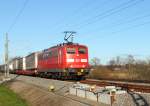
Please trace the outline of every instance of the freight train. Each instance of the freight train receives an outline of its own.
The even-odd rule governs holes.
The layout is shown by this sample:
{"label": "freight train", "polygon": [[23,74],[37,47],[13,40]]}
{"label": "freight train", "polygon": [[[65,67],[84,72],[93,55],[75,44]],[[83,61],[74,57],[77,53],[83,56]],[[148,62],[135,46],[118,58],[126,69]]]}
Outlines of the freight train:
{"label": "freight train", "polygon": [[[61,79],[83,79],[89,73],[90,69],[89,63],[88,60],[88,47],[84,45],[76,44],[78,43],[66,42],[68,43],[63,43],[56,46],[54,46],[44,50],[32,53],[24,57],[19,57],[12,59],[9,63],[9,69],[11,73],[36,76],[52,78]],[[2,68],[1,66],[0,70]]]}

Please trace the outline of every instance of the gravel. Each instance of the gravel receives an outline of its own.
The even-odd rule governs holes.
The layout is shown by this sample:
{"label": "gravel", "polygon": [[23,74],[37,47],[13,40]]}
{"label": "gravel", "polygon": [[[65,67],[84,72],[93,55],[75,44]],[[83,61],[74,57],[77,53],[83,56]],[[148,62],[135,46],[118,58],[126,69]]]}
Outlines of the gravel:
{"label": "gravel", "polygon": [[116,96],[116,100],[117,100],[113,106],[150,106],[150,93],[136,93],[131,92],[124,94],[120,94]]}

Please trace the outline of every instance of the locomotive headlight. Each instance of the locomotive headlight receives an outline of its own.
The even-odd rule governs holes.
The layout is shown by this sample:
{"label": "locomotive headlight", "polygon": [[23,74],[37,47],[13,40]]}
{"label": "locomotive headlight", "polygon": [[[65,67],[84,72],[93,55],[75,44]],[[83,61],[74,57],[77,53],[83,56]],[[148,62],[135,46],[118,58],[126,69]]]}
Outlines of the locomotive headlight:
{"label": "locomotive headlight", "polygon": [[74,62],[74,59],[67,59],[67,62]]}
{"label": "locomotive headlight", "polygon": [[87,62],[87,59],[81,59],[81,62]]}
{"label": "locomotive headlight", "polygon": [[82,74],[84,71],[84,69],[81,69]]}
{"label": "locomotive headlight", "polygon": [[63,71],[64,72],[66,72],[65,68]]}
{"label": "locomotive headlight", "polygon": [[37,70],[35,70],[35,73],[37,73]]}

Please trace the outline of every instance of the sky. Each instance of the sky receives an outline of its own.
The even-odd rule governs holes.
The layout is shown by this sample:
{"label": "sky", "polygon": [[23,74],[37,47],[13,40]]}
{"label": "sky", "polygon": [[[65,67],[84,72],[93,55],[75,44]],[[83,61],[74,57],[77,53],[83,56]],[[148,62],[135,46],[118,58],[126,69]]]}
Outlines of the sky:
{"label": "sky", "polygon": [[64,31],[75,31],[77,32],[74,38],[74,42],[81,44],[87,45],[89,49],[89,55],[90,59],[94,57],[100,58],[102,64],[104,64],[114,57],[118,56],[122,56],[130,54],[137,56],[139,58],[145,58],[150,57],[150,9],[150,0],[0,0],[0,59],[0,63],[3,63],[4,49],[5,34],[7,31],[9,38],[9,55],[11,58],[17,56],[23,56],[27,55],[32,52],[39,51],[45,49],[63,42],[64,36]]}

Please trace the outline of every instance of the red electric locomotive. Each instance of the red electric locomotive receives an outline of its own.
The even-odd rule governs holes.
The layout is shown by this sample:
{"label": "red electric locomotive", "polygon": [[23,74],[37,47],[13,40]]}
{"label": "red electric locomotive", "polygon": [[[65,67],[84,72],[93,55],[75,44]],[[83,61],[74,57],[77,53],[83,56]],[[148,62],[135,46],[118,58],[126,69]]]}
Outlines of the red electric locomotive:
{"label": "red electric locomotive", "polygon": [[88,55],[88,48],[86,46],[77,44],[72,44],[64,43],[66,44],[61,44],[57,46],[55,46],[45,50],[39,54],[38,59],[37,73],[41,75],[52,77],[62,78],[75,78],[80,77],[78,78],[84,77],[87,73],[88,75],[89,70]]}

